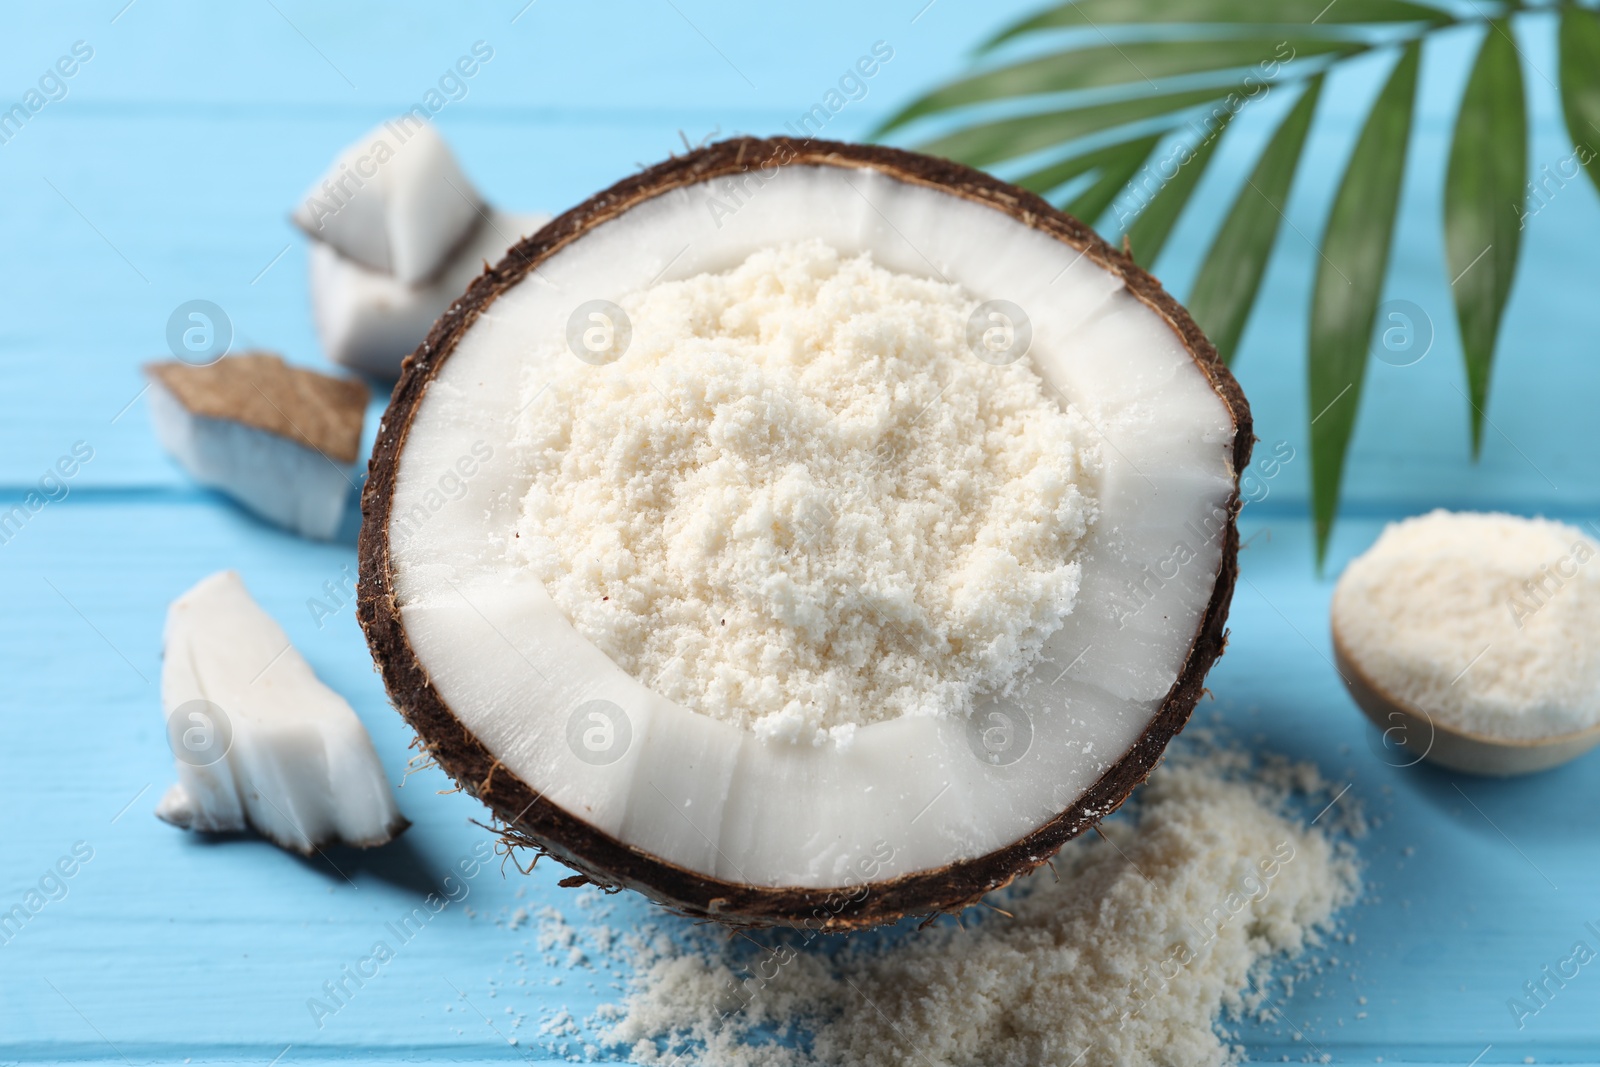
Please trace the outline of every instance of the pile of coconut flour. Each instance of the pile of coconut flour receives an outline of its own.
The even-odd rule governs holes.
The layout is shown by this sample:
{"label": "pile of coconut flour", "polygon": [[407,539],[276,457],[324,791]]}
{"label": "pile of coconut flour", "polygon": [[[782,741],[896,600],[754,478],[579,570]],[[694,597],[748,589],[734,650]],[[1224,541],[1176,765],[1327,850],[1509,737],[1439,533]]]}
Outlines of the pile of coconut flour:
{"label": "pile of coconut flour", "polygon": [[1064,408],[1024,358],[1002,368],[979,361],[966,346],[967,319],[978,303],[957,286],[896,273],[812,242],[760,251],[727,273],[661,284],[622,302],[633,328],[630,348],[614,363],[597,368],[566,354],[551,378],[530,381],[520,440],[532,477],[514,544],[578,630],[652,690],[702,713],[747,726],[763,736],[815,743],[897,716],[969,714],[975,696],[1004,689],[1026,670],[1073,606],[1081,570],[1073,555],[1094,515],[1091,478],[1099,468],[1089,424]]}
{"label": "pile of coconut flour", "polygon": [[1103,827],[1109,841],[1076,839],[1046,868],[988,899],[999,911],[903,936],[871,949],[855,941],[838,953],[818,951],[825,939],[796,933],[756,960],[738,960],[738,943],[709,936],[690,949],[663,939],[633,942],[646,955],[625,1002],[603,1012],[606,1042],[627,1049],[631,1062],[748,1067],[929,1065],[933,1067],[1036,1067],[1041,1064],[1207,1067],[1238,1062],[1243,1051],[1218,1030],[1224,1016],[1280,1021],[1266,987],[1273,965],[1322,943],[1336,911],[1358,896],[1359,878],[1353,845],[1326,832],[1335,815],[1308,825],[1294,812],[1321,806],[1328,790],[1311,765],[1272,764],[1255,768],[1238,752],[1213,751],[1203,757],[1170,757],[1136,797],[1137,823],[1114,820]]}
{"label": "pile of coconut flour", "polygon": [[1526,739],[1576,732],[1600,722],[1600,546],[1577,529],[1558,522],[1499,514],[1452,513],[1440,510],[1389,526],[1370,550],[1349,565],[1336,590],[1332,608],[1334,628],[1345,651],[1382,690],[1454,726],[1484,735]]}

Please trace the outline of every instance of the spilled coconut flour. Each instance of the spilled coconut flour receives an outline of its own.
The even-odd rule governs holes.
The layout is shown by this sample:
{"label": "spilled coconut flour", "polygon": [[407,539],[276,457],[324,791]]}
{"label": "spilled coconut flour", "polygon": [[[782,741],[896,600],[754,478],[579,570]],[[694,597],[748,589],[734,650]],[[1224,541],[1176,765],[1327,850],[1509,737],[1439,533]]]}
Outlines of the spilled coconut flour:
{"label": "spilled coconut flour", "polygon": [[1336,911],[1358,897],[1359,878],[1354,847],[1328,830],[1339,819],[1343,831],[1362,832],[1359,811],[1337,812],[1308,826],[1297,810],[1321,804],[1329,791],[1313,765],[1271,761],[1254,767],[1243,752],[1215,750],[1169,757],[1130,804],[1137,823],[1117,818],[1103,825],[1109,840],[1077,838],[1047,867],[986,899],[1001,910],[920,931],[902,926],[883,938],[857,939],[830,953],[837,942],[800,929],[767,940],[772,946],[753,959],[741,939],[697,931],[687,946],[660,933],[627,938],[642,960],[624,1002],[601,1010],[602,1040],[639,1063],[756,1067],[929,1065],[933,1067],[1036,1067],[1041,1064],[1206,1067],[1238,1063],[1244,1052],[1220,1026],[1224,1017],[1274,1021],[1267,988],[1274,966],[1323,944]]}
{"label": "spilled coconut flour", "polygon": [[1095,513],[1089,482],[1099,468],[1087,422],[1062,405],[1024,358],[1001,368],[980,362],[966,346],[966,323],[977,302],[957,286],[896,273],[813,241],[756,252],[734,270],[658,285],[622,302],[632,324],[631,345],[617,362],[597,368],[565,355],[553,379],[532,381],[520,439],[532,477],[517,531],[516,549],[577,629],[635,677],[671,700],[768,737],[815,743],[847,739],[856,726],[907,715],[968,715],[977,695],[1004,690],[1028,668],[1073,607],[1081,570],[1073,555]]}

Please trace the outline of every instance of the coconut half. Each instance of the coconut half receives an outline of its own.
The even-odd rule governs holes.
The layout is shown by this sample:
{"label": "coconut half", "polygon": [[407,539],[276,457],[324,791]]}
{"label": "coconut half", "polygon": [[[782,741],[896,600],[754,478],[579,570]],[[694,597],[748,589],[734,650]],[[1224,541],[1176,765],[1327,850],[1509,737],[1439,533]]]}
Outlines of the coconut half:
{"label": "coconut half", "polygon": [[[556,219],[476,280],[408,361],[378,438],[363,499],[359,614],[391,697],[445,771],[502,819],[508,838],[551,855],[597,885],[633,888],[678,911],[727,923],[851,929],[965,906],[1047,860],[1062,844],[1122,804],[1187,720],[1222,644],[1237,555],[1238,475],[1250,458],[1251,420],[1242,392],[1188,315],[1151,277],[1083,225],[1027,192],[953,163],[889,149],[813,141],[737,139],[696,151],[633,176]],[[1026,313],[1033,370],[1101,437],[1094,491],[1099,515],[1078,548],[1082,579],[1074,606],[1024,679],[983,699],[970,718],[912,714],[864,725],[838,744],[776,742],[660,697],[587,641],[514,557],[517,518],[532,476],[517,463],[511,435],[541,361],[576,357],[544,342],[569,335],[574,313],[595,300],[615,302],[664,282],[729,270],[757,251],[813,239],[904,274],[956,283],[980,301],[1003,300]]]}

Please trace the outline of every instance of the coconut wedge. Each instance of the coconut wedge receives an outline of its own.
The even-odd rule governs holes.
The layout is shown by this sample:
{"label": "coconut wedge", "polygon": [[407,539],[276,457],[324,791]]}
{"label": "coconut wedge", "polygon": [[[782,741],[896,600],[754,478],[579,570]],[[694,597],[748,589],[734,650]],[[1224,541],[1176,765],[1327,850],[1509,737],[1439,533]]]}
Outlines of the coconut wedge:
{"label": "coconut wedge", "polygon": [[271,353],[240,353],[203,367],[172,360],[147,365],[150,411],[157,438],[168,453],[200,483],[223,491],[259,517],[309,538],[332,540],[340,530],[354,486],[352,467],[359,455],[362,428],[369,391],[363,383],[293,367]]}
{"label": "coconut wedge", "polygon": [[[551,855],[597,885],[633,888],[673,910],[730,924],[791,924],[838,931],[964,907],[1045,861],[1066,841],[1115,809],[1146,776],[1189,716],[1219,652],[1236,570],[1238,477],[1250,457],[1251,419],[1243,394],[1189,316],[1149,275],[1083,225],[1027,192],[953,163],[894,150],[814,141],[737,139],[691,153],[635,175],[554,220],[475,281],[407,362],[376,444],[363,500],[358,613],[392,699],[445,771],[498,815],[508,839]],[[661,283],[730,270],[755,251],[811,240],[905,274],[959,284],[978,301],[1003,300],[1026,311],[1032,368],[1102,438],[1093,491],[1099,514],[1079,550],[1082,578],[1075,605],[1028,674],[963,718],[908,714],[863,726],[837,743],[785,744],[662,698],[598,650],[515,560],[516,520],[530,481],[510,437],[534,381],[583,351],[558,342],[587,336],[583,312],[595,301],[622,302]],[[465,477],[459,467],[486,439],[494,457]]]}
{"label": "coconut wedge", "polygon": [[433,323],[487,265],[499,260],[514,243],[548,223],[549,215],[520,215],[490,210],[489,215],[431,281],[411,285],[341,255],[334,245],[314,242],[310,250],[310,280],[313,315],[323,351],[331,360],[358,372],[389,380],[399,377],[401,361],[424,340]]}
{"label": "coconut wedge", "polygon": [[344,150],[321,179],[309,189],[290,217],[311,238],[330,246],[346,258],[411,286],[435,277],[483,223],[484,205],[435,127],[410,115],[380,125]]}
{"label": "coconut wedge", "polygon": [[173,602],[169,610],[164,643],[162,698],[179,779],[164,795],[156,815],[179,827],[208,833],[253,829],[285,849],[305,854],[336,843],[368,848],[386,843],[409,825],[399,812],[369,735],[347,702],[318,679],[278,625],[254,602],[237,573],[228,570],[209,576]]}

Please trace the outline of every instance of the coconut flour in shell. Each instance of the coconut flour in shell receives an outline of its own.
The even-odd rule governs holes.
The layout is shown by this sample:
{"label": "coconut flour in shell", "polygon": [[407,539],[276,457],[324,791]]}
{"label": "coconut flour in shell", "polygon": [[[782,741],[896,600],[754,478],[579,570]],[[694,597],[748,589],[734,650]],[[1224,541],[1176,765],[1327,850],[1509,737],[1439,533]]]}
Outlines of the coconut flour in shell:
{"label": "coconut flour in shell", "polygon": [[905,715],[968,715],[976,696],[1003,691],[1029,668],[1073,606],[1081,575],[1075,552],[1094,516],[1093,478],[1099,467],[1091,430],[1023,359],[1000,367],[979,360],[967,345],[967,321],[978,302],[957,286],[894,272],[813,241],[756,252],[732,271],[663,283],[623,301],[632,341],[618,361],[595,367],[562,352],[552,376],[530,381],[519,441],[532,478],[517,532],[516,549],[577,629],[632,675],[670,700],[769,737],[812,743],[847,739],[856,727]]}

